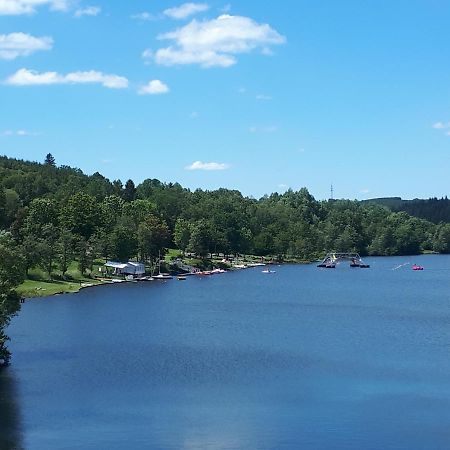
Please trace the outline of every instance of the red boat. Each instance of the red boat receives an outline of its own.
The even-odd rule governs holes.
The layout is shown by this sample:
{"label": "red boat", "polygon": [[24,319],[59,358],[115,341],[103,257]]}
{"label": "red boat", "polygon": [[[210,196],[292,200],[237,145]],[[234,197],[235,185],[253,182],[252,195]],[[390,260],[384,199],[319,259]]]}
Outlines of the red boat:
{"label": "red boat", "polygon": [[412,266],[412,270],[417,271],[421,271],[425,269],[421,266],[415,264]]}

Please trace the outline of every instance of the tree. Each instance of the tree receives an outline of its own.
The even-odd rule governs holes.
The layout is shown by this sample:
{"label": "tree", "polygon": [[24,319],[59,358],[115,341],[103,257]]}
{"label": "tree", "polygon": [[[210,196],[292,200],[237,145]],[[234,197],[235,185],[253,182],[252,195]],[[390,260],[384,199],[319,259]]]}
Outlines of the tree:
{"label": "tree", "polygon": [[135,234],[128,228],[120,225],[115,228],[111,235],[111,253],[112,257],[120,261],[126,262],[133,256],[137,255],[138,243]]}
{"label": "tree", "polygon": [[23,259],[18,251],[10,234],[2,233],[0,235],[0,366],[9,364],[10,358],[10,353],[6,345],[9,339],[4,332],[4,330],[10,322],[11,317],[19,311],[20,307],[20,297],[13,289],[24,280],[25,272]]}
{"label": "tree", "polygon": [[107,231],[112,231],[114,227],[117,223],[119,219],[122,215],[125,203],[123,199],[116,195],[112,195],[104,198],[100,206],[102,211],[103,217],[104,226]]}
{"label": "tree", "polygon": [[136,196],[136,188],[134,182],[130,179],[126,182],[125,187],[123,193],[123,199],[128,202],[135,200]]}
{"label": "tree", "polygon": [[68,270],[69,265],[73,258],[74,254],[74,235],[67,230],[62,230],[58,239],[57,244],[58,259],[59,267],[62,273],[63,278]]}
{"label": "tree", "polygon": [[24,238],[20,247],[20,251],[24,259],[24,265],[26,274],[28,274],[28,271],[39,263],[41,257],[40,252],[39,239],[35,235],[31,234],[27,234]]}
{"label": "tree", "polygon": [[434,240],[433,249],[438,252],[443,253],[450,253],[450,224],[440,224],[436,233],[435,239]]}
{"label": "tree", "polygon": [[61,223],[64,228],[79,236],[83,237],[87,240],[102,226],[103,222],[102,211],[95,198],[82,192],[78,192],[70,197],[67,202],[63,207],[60,215]]}
{"label": "tree", "polygon": [[1,187],[0,190],[0,226],[1,228],[5,227],[7,222],[6,205],[6,196],[5,192]]}
{"label": "tree", "polygon": [[210,225],[206,220],[201,220],[192,225],[191,231],[191,235],[189,243],[188,250],[203,258],[207,256],[209,251],[211,250],[211,246],[212,234]]}
{"label": "tree", "polygon": [[52,273],[53,268],[53,264],[55,260],[57,252],[58,229],[54,225],[50,224],[44,226],[42,232],[42,236],[38,242],[38,250],[40,257],[39,264],[43,270],[45,270],[50,278]]}
{"label": "tree", "polygon": [[48,153],[45,158],[44,164],[48,166],[56,167],[55,159],[51,153]]}
{"label": "tree", "polygon": [[157,257],[162,250],[168,245],[170,237],[170,233],[166,223],[154,215],[149,215],[144,221],[139,224],[137,235],[139,251],[142,260],[153,259]]}
{"label": "tree", "polygon": [[25,222],[25,234],[30,234],[36,236],[42,236],[43,228],[47,225],[52,225],[56,227],[58,226],[58,218],[59,210],[57,202],[55,200],[44,198],[36,198],[30,204],[27,212],[27,216]]}
{"label": "tree", "polygon": [[80,271],[82,275],[86,275],[85,274],[88,268],[92,270],[92,267],[95,255],[93,249],[93,247],[90,242],[85,239],[84,237],[80,237],[77,243],[76,247],[78,255],[78,266]]}
{"label": "tree", "polygon": [[183,219],[179,218],[175,224],[174,237],[174,241],[177,246],[184,254],[189,244],[190,239],[191,235],[191,228],[189,222]]}

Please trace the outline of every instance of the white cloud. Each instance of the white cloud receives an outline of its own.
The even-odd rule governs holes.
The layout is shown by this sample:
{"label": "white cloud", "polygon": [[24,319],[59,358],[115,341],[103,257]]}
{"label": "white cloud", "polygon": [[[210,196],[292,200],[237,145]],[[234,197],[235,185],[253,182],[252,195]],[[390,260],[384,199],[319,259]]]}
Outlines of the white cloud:
{"label": "white cloud", "polygon": [[209,162],[195,161],[190,165],[184,168],[187,170],[192,170],[190,171],[196,170],[213,171],[217,171],[226,170],[230,168],[230,165],[225,163]]}
{"label": "white cloud", "polygon": [[266,101],[272,100],[272,97],[267,95],[262,94],[258,94],[257,96],[256,94],[256,98],[257,100]]}
{"label": "white cloud", "polygon": [[171,41],[175,44],[157,50],[155,54],[155,61],[159,64],[167,66],[189,64],[198,64],[203,68],[216,67],[229,67],[237,63],[236,55],[251,52],[256,49],[262,49],[272,45],[278,45],[286,42],[285,38],[267,24],[259,24],[250,18],[238,16],[222,15],[216,19],[200,21],[192,20],[189,24],[174,31],[159,35],[157,39]]}
{"label": "white cloud", "polygon": [[36,37],[29,34],[18,32],[19,33],[0,34],[0,59],[12,60],[18,57],[31,55],[33,53],[38,51],[49,50],[53,47],[53,39],[50,37]]}
{"label": "white cloud", "polygon": [[255,126],[250,127],[249,130],[252,133],[273,133],[277,131],[278,131],[279,128],[276,126],[273,125],[269,126],[265,126],[261,127]]}
{"label": "white cloud", "polygon": [[80,71],[69,73],[64,75],[56,72],[45,72],[41,73],[23,68],[19,70],[8,78],[6,79],[5,84],[17,86],[43,85],[66,84],[100,84],[105,87],[115,89],[123,89],[128,87],[128,82],[127,78],[112,74],[103,74],[102,72],[94,71]]}
{"label": "white cloud", "polygon": [[209,6],[204,3],[193,3],[185,3],[180,6],[167,9],[163,11],[163,14],[173,19],[179,20],[187,18],[191,16],[208,10]]}
{"label": "white cloud", "polygon": [[148,61],[148,60],[152,59],[154,55],[153,56],[153,51],[150,49],[145,49],[142,53],[142,55],[141,55],[143,59]]}
{"label": "white cloud", "polygon": [[449,129],[450,127],[450,122],[445,123],[441,122],[436,122],[438,123],[433,124],[433,128],[436,129],[440,130]]}
{"label": "white cloud", "polygon": [[43,133],[30,131],[27,130],[22,129],[18,130],[14,130],[16,131],[10,130],[6,130],[1,133],[0,134],[3,136],[18,136],[22,137],[27,136],[39,136]]}
{"label": "white cloud", "polygon": [[31,14],[35,13],[37,8],[41,6],[48,6],[50,10],[59,11],[66,11],[69,7],[71,0],[0,0],[0,15],[16,15]]}
{"label": "white cloud", "polygon": [[145,85],[141,87],[138,91],[139,95],[154,95],[165,94],[169,92],[170,92],[170,90],[168,86],[159,80],[151,80]]}
{"label": "white cloud", "polygon": [[88,7],[76,10],[75,14],[73,15],[77,18],[80,18],[84,16],[97,16],[101,11],[101,7],[95,6],[88,6]]}
{"label": "white cloud", "polygon": [[131,15],[131,18],[135,20],[147,21],[151,21],[159,19],[158,18],[158,17],[148,12],[142,12],[140,13],[139,13]]}

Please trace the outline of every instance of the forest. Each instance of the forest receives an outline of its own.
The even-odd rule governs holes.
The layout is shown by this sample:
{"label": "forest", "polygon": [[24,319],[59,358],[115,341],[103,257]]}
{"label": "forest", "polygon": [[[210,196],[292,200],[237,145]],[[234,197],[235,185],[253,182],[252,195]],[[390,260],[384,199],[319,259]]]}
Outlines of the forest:
{"label": "forest", "polygon": [[413,216],[427,220],[437,224],[441,222],[450,222],[450,201],[446,196],[442,198],[435,197],[428,199],[422,199],[404,200],[399,197],[381,198],[367,200],[364,202],[382,205],[387,207],[394,212],[404,211]]}
{"label": "forest", "polygon": [[56,269],[63,278],[75,260],[81,273],[87,273],[96,258],[123,260],[133,259],[146,262],[156,258],[168,248],[177,248],[205,259],[213,253],[269,256],[279,260],[312,261],[331,251],[353,251],[365,255],[410,255],[428,251],[450,253],[450,226],[447,215],[439,215],[443,203],[448,209],[448,200],[428,200],[422,205],[428,220],[418,217],[414,204],[405,211],[376,202],[333,200],[318,201],[305,189],[267,195],[259,199],[243,196],[239,191],[227,189],[208,191],[200,189],[192,191],[176,183],[166,183],[150,178],[136,185],[133,181],[109,180],[97,172],[87,176],[80,169],[57,165],[54,157],[49,153],[42,164],[0,156],[0,363],[9,359],[3,328],[19,307],[19,299],[14,290],[34,267],[39,267],[51,277]]}

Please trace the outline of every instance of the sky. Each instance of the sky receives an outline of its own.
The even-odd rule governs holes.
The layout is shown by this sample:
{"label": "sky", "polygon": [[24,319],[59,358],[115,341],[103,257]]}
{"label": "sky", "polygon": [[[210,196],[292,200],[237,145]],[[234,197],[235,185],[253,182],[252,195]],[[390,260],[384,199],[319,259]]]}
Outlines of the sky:
{"label": "sky", "polygon": [[192,189],[232,188],[254,197],[306,186],[317,199],[329,198],[332,183],[335,198],[360,199],[391,196],[418,198],[449,196],[450,142],[450,0],[319,0],[268,0],[211,0],[187,2],[172,0],[0,0],[0,155],[42,162],[49,151],[58,163],[77,167],[89,174],[98,171],[110,179],[133,179],[136,184],[149,177],[177,183]]}

